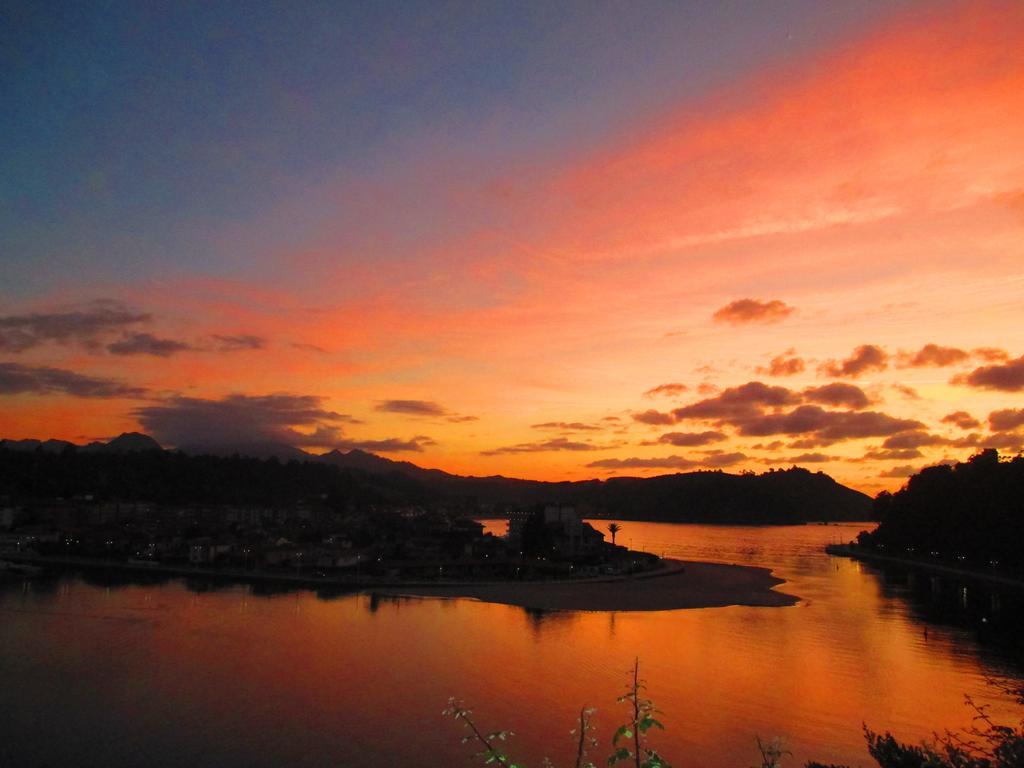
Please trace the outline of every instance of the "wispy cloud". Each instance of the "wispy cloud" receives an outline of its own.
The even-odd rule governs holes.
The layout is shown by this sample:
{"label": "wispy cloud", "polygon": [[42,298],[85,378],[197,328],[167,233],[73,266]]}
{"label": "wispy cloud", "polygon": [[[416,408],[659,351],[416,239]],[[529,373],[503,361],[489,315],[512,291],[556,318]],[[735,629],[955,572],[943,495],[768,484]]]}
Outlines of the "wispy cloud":
{"label": "wispy cloud", "polygon": [[348,438],[338,440],[326,447],[350,450],[355,449],[373,452],[388,453],[423,452],[425,448],[436,446],[437,442],[428,436],[419,435],[406,439],[396,438],[374,439],[366,439],[360,440]]}
{"label": "wispy cloud", "polygon": [[480,453],[484,456],[493,456],[509,454],[553,452],[567,451],[572,452],[579,452],[605,450],[616,447],[621,444],[617,443],[604,445],[570,439],[562,437],[543,441],[520,443],[482,451]]}
{"label": "wispy cloud", "polygon": [[146,397],[148,393],[145,388],[129,385],[114,379],[89,376],[63,369],[27,366],[14,363],[0,363],[0,395],[13,395],[27,393],[42,395],[63,394],[81,398],[100,399],[112,399],[116,398],[139,399]]}
{"label": "wispy cloud", "polygon": [[606,428],[605,426],[594,424],[579,422],[575,422],[554,421],[552,422],[545,422],[531,425],[531,429],[546,430],[556,430],[568,432],[591,431],[600,431]]}
{"label": "wispy cloud", "polygon": [[675,382],[658,385],[644,392],[644,396],[651,398],[659,396],[674,397],[688,391],[689,387],[683,383]]}
{"label": "wispy cloud", "polygon": [[63,311],[0,316],[0,350],[12,352],[23,352],[49,343],[68,344],[75,343],[90,347],[97,347],[103,338],[114,332],[148,321],[152,316],[148,313],[140,312],[114,300],[97,300],[79,308]]}
{"label": "wispy cloud", "polygon": [[671,432],[661,435],[657,440],[645,444],[668,444],[680,447],[694,447],[706,445],[725,440],[727,436],[723,433],[716,431],[704,431],[702,432]]}
{"label": "wispy cloud", "polygon": [[239,334],[235,335],[213,334],[212,338],[216,342],[218,351],[227,352],[250,350],[259,350],[266,348],[267,340],[263,337],[250,334]]}
{"label": "wispy cloud", "polygon": [[838,460],[840,458],[820,453],[815,452],[813,453],[804,453],[786,457],[776,457],[764,459],[761,461],[766,464],[794,464],[792,465],[807,464],[825,463]]}
{"label": "wispy cloud", "polygon": [[194,349],[190,344],[172,339],[160,338],[148,333],[134,333],[125,336],[118,341],[107,345],[106,350],[112,354],[121,356],[140,355],[149,355],[159,357],[169,357],[175,353]]}
{"label": "wispy cloud", "polygon": [[377,401],[374,410],[378,412],[391,413],[414,417],[435,418],[442,418],[452,423],[460,423],[478,421],[478,416],[454,413],[434,401],[399,399]]}
{"label": "wispy cloud", "polygon": [[703,468],[722,468],[732,466],[744,462],[749,457],[739,452],[710,454],[698,459],[690,459],[675,455],[663,457],[645,457],[611,458],[598,460],[588,463],[586,467],[611,470],[626,469],[668,469],[685,470]]}
{"label": "wispy cloud", "polygon": [[448,411],[436,402],[420,400],[384,400],[377,403],[374,407],[375,411],[415,416],[442,417],[447,415]]}

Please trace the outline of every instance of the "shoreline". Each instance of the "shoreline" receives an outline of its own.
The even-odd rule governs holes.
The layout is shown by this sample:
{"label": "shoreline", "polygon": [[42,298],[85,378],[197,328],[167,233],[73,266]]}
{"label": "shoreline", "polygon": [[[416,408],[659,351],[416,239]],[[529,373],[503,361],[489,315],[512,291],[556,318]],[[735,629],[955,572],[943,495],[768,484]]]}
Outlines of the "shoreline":
{"label": "shoreline", "polygon": [[165,576],[169,578],[206,578],[234,583],[275,583],[298,586],[339,587],[356,591],[370,591],[374,588],[428,587],[432,586],[463,587],[482,585],[606,583],[631,579],[656,577],[674,572],[666,559],[655,569],[627,574],[617,574],[582,577],[527,580],[489,579],[390,579],[348,574],[343,575],[319,576],[306,573],[200,566],[151,562],[135,562],[88,557],[2,553],[0,561],[35,568],[78,568],[95,571],[114,571]]}
{"label": "shoreline", "polygon": [[206,578],[232,583],[268,584],[313,589],[329,588],[388,597],[467,599],[550,611],[652,611],[733,606],[781,607],[795,605],[800,598],[773,589],[786,581],[772,575],[770,569],[761,567],[666,559],[658,569],[627,575],[535,581],[381,581],[320,577],[309,575],[139,564],[83,558],[5,554],[2,559],[31,566],[113,571],[177,578]]}
{"label": "shoreline", "polygon": [[1024,589],[1024,580],[999,574],[959,567],[944,563],[883,554],[854,545],[840,545],[834,544],[825,546],[825,552],[832,556],[846,557],[868,563],[879,563],[903,566],[961,578],[969,580],[982,581],[1018,589]]}
{"label": "shoreline", "polygon": [[466,599],[547,611],[587,611],[596,612],[659,611],[736,606],[761,607],[783,607],[795,605],[799,597],[774,590],[786,580],[773,576],[769,568],[698,561],[669,560],[665,568],[658,571],[617,578],[613,581],[539,582],[497,582],[462,585],[428,585],[377,589],[372,591],[380,596],[432,599]]}

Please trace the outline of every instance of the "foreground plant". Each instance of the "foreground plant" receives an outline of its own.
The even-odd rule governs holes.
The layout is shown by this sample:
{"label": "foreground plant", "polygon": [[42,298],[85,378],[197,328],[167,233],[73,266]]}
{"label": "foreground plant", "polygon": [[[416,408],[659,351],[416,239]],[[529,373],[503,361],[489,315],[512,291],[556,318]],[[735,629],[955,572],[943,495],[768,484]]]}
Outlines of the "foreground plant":
{"label": "foreground plant", "polygon": [[660,755],[647,745],[647,733],[653,726],[664,731],[664,725],[653,716],[659,713],[651,700],[642,696],[642,691],[646,690],[646,684],[639,676],[639,660],[636,658],[632,672],[632,680],[627,693],[617,699],[618,703],[627,703],[632,711],[632,718],[630,722],[619,727],[613,736],[612,741],[614,751],[607,761],[608,765],[612,766],[619,762],[632,761],[637,768],[671,768]]}
{"label": "foreground plant", "polygon": [[759,737],[755,738],[761,757],[761,764],[760,768],[780,768],[783,756],[793,754],[785,749],[783,740],[779,737],[773,738],[768,744],[764,744]]}
{"label": "foreground plant", "polygon": [[[629,673],[631,677],[626,693],[616,700],[629,706],[630,719],[616,729],[612,738],[613,751],[607,760],[607,766],[614,766],[618,763],[632,764],[637,768],[671,768],[658,752],[649,746],[647,734],[651,728],[665,729],[655,717],[659,712],[651,700],[642,696],[647,684],[639,677],[639,662],[637,658]],[[448,707],[442,714],[461,721],[468,733],[463,736],[462,743],[474,743],[478,748],[473,756],[481,760],[483,765],[498,765],[507,768],[526,768],[523,764],[514,760],[507,751],[507,740],[514,735],[511,731],[497,731],[486,733],[478,727],[472,716],[472,712],[456,699],[450,698]],[[589,758],[589,751],[598,746],[593,718],[597,709],[584,707],[580,711],[578,726],[569,732],[576,744],[575,768],[597,768]],[[556,768],[549,758],[543,760],[544,768]]]}
{"label": "foreground plant", "polygon": [[449,705],[442,714],[461,721],[470,732],[461,739],[464,744],[474,742],[480,747],[474,756],[482,759],[484,765],[496,764],[508,768],[524,768],[521,764],[514,762],[505,751],[503,743],[514,734],[510,731],[495,731],[486,734],[480,731],[472,718],[472,711],[464,707],[461,702],[452,697],[449,701]]}
{"label": "foreground plant", "polygon": [[[975,713],[971,726],[963,731],[948,731],[928,742],[917,745],[901,743],[890,733],[879,734],[863,727],[869,753],[881,768],[1024,768],[1024,718],[1015,726],[995,723],[990,715],[988,705],[979,705],[968,695],[965,700]],[[630,678],[626,693],[616,700],[628,706],[630,719],[616,729],[611,740],[612,751],[605,762],[610,768],[632,766],[636,768],[671,768],[662,756],[648,744],[648,734],[653,727],[664,731],[664,725],[654,716],[660,713],[650,699],[643,696],[647,684],[640,678],[638,658],[629,672]],[[526,768],[523,764],[512,759],[505,748],[513,733],[509,731],[482,732],[472,718],[472,712],[453,698],[444,714],[462,722],[468,732],[463,738],[463,743],[475,743],[478,748],[474,755],[485,765],[498,765],[507,768]],[[575,768],[597,768],[587,755],[598,745],[593,718],[596,709],[584,708],[580,711],[578,727],[569,732],[576,744]],[[761,759],[760,768],[780,768],[784,757],[791,754],[778,737],[765,744],[758,737],[756,741]],[[989,679],[992,686],[1015,698],[1024,707],[1024,688]],[[808,761],[804,768],[848,768],[844,766]],[[556,768],[549,758],[544,758],[543,768]]]}

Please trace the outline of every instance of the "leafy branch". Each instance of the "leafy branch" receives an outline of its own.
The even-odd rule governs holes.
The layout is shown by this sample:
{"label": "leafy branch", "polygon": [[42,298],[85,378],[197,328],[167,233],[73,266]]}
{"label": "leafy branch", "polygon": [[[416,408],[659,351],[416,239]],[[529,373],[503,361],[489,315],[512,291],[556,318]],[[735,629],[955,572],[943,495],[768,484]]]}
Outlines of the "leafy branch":
{"label": "leafy branch", "polygon": [[449,699],[449,706],[441,713],[456,720],[461,720],[470,733],[463,737],[462,743],[468,743],[474,740],[482,747],[474,756],[483,758],[483,765],[496,764],[508,768],[525,768],[520,764],[512,761],[508,754],[498,747],[497,743],[505,741],[514,734],[510,731],[496,731],[486,734],[480,731],[472,717],[472,711],[466,708],[453,697]]}
{"label": "leafy branch", "polygon": [[[670,768],[669,764],[654,750],[647,746],[647,732],[653,727],[664,730],[663,724],[654,717],[660,713],[651,700],[643,697],[642,693],[646,688],[645,681],[639,677],[639,659],[637,658],[631,671],[631,680],[626,694],[618,698],[618,703],[627,703],[633,712],[631,721],[619,727],[613,736],[612,741],[614,751],[606,763],[611,767],[619,762],[632,760],[636,768]],[[632,740],[632,749],[626,746]]]}

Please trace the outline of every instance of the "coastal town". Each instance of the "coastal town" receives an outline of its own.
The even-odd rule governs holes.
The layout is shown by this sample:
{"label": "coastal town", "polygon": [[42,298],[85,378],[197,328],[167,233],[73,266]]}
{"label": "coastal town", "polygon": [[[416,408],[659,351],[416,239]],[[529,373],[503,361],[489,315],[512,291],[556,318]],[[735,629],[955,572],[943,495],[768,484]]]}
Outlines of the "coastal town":
{"label": "coastal town", "polygon": [[569,579],[630,573],[653,569],[660,559],[605,540],[604,533],[581,519],[572,506],[543,505],[511,511],[507,523],[499,520],[487,526],[472,517],[447,509],[416,506],[335,510],[321,498],[303,499],[289,506],[227,505],[168,505],[140,502],[98,501],[86,495],[69,499],[56,499],[19,504],[10,499],[0,501],[0,560],[10,563],[88,565],[136,570],[197,570],[292,580],[385,583],[406,581],[511,580]]}

